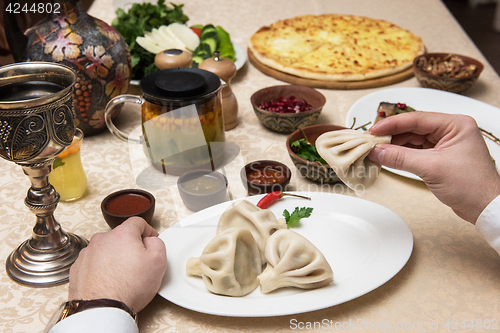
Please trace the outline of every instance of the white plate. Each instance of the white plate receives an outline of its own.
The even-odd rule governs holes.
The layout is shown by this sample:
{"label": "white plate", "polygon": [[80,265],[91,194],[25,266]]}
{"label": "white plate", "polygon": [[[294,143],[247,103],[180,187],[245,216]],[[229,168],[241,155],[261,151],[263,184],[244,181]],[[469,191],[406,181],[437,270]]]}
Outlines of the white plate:
{"label": "white plate", "polygon": [[[357,126],[370,122],[375,122],[376,114],[380,102],[400,103],[404,103],[418,110],[457,114],[469,115],[473,117],[481,128],[498,136],[500,135],[500,109],[480,101],[461,95],[444,91],[426,88],[393,88],[376,91],[363,97],[358,100],[352,105],[347,114],[345,127],[351,127],[355,117]],[[486,142],[492,156],[497,162],[500,161],[500,146],[487,138]],[[414,179],[421,180],[419,177],[411,173],[384,167],[385,169],[402,176]],[[496,164],[500,167],[500,163]]]}
{"label": "white plate", "polygon": [[[239,44],[233,42],[233,46],[235,51],[235,63],[237,70],[241,69],[246,62],[247,58],[246,52],[244,50]],[[137,80],[131,80],[129,84],[139,86],[141,81]]]}
{"label": "white plate", "polygon": [[[307,312],[330,307],[359,297],[379,287],[399,272],[409,259],[413,246],[412,233],[403,220],[393,212],[383,206],[357,198],[336,194],[316,192],[299,192],[312,198],[311,202],[298,198],[286,197],[269,207],[279,217],[285,208],[292,212],[297,207],[314,207],[310,218],[301,221],[300,226],[292,229],[307,238],[324,254],[334,271],[334,282],[328,286],[314,290],[301,290],[293,288],[285,288],[269,294],[262,294],[259,288],[245,297],[229,297],[212,294],[206,288],[201,278],[187,277],[185,271],[186,261],[191,257],[199,257],[204,248],[215,235],[218,218],[231,202],[222,203],[197,213],[171,227],[160,235],[167,248],[168,268],[159,292],[164,298],[182,307],[207,314],[240,317],[260,317],[286,315]],[[245,199],[256,204],[262,196],[253,196]]]}
{"label": "white plate", "polygon": [[245,63],[247,59],[247,55],[244,49],[238,44],[233,42],[233,47],[235,51],[235,63],[237,70],[241,69]]}

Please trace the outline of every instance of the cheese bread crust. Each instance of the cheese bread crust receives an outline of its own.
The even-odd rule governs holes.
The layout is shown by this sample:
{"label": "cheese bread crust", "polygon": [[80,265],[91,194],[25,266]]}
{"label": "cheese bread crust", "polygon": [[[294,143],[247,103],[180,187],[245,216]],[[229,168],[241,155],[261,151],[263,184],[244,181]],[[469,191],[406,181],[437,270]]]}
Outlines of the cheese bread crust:
{"label": "cheese bread crust", "polygon": [[376,78],[394,74],[401,72],[412,66],[413,59],[424,52],[425,48],[421,38],[406,30],[387,21],[358,16],[346,15],[327,14],[318,16],[310,15],[300,16],[275,22],[269,26],[262,27],[251,37],[249,47],[256,59],[265,65],[283,72],[305,78],[332,81],[358,81]]}

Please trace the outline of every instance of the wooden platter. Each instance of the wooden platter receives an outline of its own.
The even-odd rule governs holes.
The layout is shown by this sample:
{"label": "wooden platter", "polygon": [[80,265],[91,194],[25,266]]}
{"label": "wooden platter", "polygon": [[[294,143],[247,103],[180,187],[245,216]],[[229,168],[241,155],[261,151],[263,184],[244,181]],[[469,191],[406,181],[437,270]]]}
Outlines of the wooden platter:
{"label": "wooden platter", "polygon": [[412,66],[401,72],[391,75],[378,78],[360,81],[331,81],[303,78],[276,70],[263,64],[254,56],[250,49],[247,50],[249,61],[258,69],[265,74],[275,78],[292,84],[301,85],[317,88],[347,90],[363,89],[380,87],[394,84],[411,78],[415,75]]}

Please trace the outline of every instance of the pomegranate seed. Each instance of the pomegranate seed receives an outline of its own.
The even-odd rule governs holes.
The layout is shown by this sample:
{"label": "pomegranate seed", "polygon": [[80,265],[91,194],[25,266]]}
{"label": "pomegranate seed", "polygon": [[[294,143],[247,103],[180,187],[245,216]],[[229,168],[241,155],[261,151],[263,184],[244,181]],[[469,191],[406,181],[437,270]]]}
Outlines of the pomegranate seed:
{"label": "pomegranate seed", "polygon": [[377,114],[381,117],[386,117],[386,116],[385,112],[382,111]]}
{"label": "pomegranate seed", "polygon": [[272,112],[283,113],[298,113],[306,111],[313,110],[313,107],[304,100],[298,101],[296,97],[292,95],[288,99],[281,96],[275,99],[273,99],[267,102],[262,102],[259,106],[259,108]]}

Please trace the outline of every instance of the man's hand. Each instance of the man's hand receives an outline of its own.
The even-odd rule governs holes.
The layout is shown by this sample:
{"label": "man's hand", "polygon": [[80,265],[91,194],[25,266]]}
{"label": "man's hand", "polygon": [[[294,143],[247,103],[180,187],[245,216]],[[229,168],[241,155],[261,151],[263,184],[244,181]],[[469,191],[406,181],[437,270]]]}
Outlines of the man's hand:
{"label": "man's hand", "polygon": [[122,301],[135,312],[142,310],[152,299],[159,289],[167,264],[165,244],[157,237],[158,233],[140,217],[132,217],[111,231],[104,233],[95,234],[91,239],[88,246],[82,251],[70,270],[69,300],[78,299],[90,300],[88,299],[108,298]]}
{"label": "man's hand", "polygon": [[422,178],[429,188],[440,201],[452,208],[457,215],[474,224],[483,209],[496,197],[500,194],[500,177],[490,155],[489,151],[474,119],[468,116],[416,111],[389,117],[379,122],[370,128],[370,133],[374,135],[393,135],[392,144],[378,146],[370,153],[369,158],[376,162],[389,167],[410,172]]}

